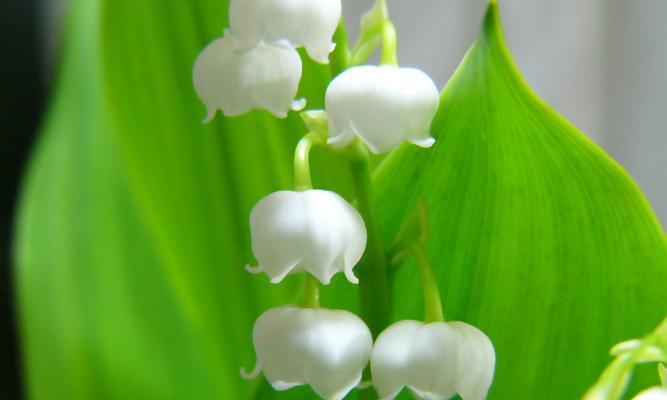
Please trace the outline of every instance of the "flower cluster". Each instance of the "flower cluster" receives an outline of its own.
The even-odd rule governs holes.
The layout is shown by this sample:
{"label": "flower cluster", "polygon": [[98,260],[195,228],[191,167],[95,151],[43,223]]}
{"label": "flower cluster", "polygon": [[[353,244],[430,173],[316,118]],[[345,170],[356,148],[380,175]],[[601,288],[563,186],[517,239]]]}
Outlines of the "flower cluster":
{"label": "flower cluster", "polygon": [[[391,151],[404,142],[430,148],[436,141],[429,134],[431,122],[439,106],[439,93],[431,79],[421,70],[398,67],[395,61],[395,35],[383,0],[378,0],[376,7],[363,18],[361,41],[349,59],[362,60],[380,37],[383,48],[382,66],[351,66],[333,79],[324,95],[326,110],[312,110],[301,114],[310,132],[300,141],[295,153],[295,190],[273,192],[259,201],[250,213],[252,249],[259,266],[245,266],[250,273],[266,273],[271,283],[278,284],[288,276],[300,273],[305,276],[303,305],[283,305],[266,311],[256,321],[253,331],[253,342],[257,356],[256,366],[251,373],[241,370],[242,376],[250,380],[263,373],[274,389],[279,391],[306,384],[324,399],[340,400],[359,384],[369,363],[372,383],[382,399],[393,399],[405,386],[419,399],[447,399],[458,393],[464,400],[479,400],[485,398],[494,375],[495,355],[491,340],[478,329],[464,322],[444,322],[436,284],[426,263],[420,262],[428,322],[402,321],[388,327],[374,339],[365,321],[348,311],[327,309],[319,307],[319,284],[327,285],[339,271],[353,284],[360,282],[353,270],[364,254],[369,236],[364,216],[336,192],[313,189],[308,159],[311,147],[321,145],[348,154],[361,147],[376,153]],[[326,63],[335,46],[333,37],[341,15],[341,0],[230,0],[230,29],[204,49],[196,60],[193,75],[195,90],[207,108],[206,122],[212,120],[219,108],[227,116],[236,116],[256,108],[266,110],[278,117],[285,117],[290,109],[299,110],[305,107],[305,100],[295,100],[303,65],[296,49],[301,46],[314,61]],[[363,279],[374,279],[366,273]]]}
{"label": "flower cluster", "polygon": [[439,102],[439,93],[433,81],[422,71],[412,68],[398,68],[391,66],[361,66],[347,70],[333,80],[326,91],[326,107],[329,118],[329,144],[336,148],[341,148],[350,144],[357,134],[375,154],[393,150],[405,140],[422,147],[431,147],[435,141],[429,134],[431,122],[437,110]]}
{"label": "flower cluster", "polygon": [[231,29],[225,30],[223,37],[216,39],[201,52],[195,64],[193,78],[195,90],[206,106],[207,112],[205,122],[211,121],[219,108],[227,116],[237,116],[256,108],[267,110],[277,117],[284,118],[290,109],[301,110],[305,105],[305,100],[294,101],[302,74],[302,63],[296,48],[303,46],[315,61],[327,64],[329,52],[335,47],[331,40],[341,15],[341,0],[231,0],[229,13]]}
{"label": "flower cluster", "polygon": [[[302,62],[295,48],[302,46],[315,61],[327,64],[329,52],[335,48],[332,38],[341,15],[341,0],[232,0],[230,6],[230,30],[225,30],[224,36],[215,40],[202,51],[194,65],[193,78],[195,90],[207,109],[206,122],[211,121],[219,108],[227,116],[238,116],[255,108],[267,110],[278,118],[285,118],[290,110],[302,110],[306,104],[305,99],[295,100],[302,73]],[[349,145],[358,137],[368,145],[372,152],[381,153],[392,150],[405,141],[424,147],[431,147],[435,141],[429,134],[431,122],[439,106],[439,92],[430,77],[420,70],[389,65],[374,66],[367,65],[349,68],[334,79],[326,91],[325,100],[330,134],[327,142],[334,148],[340,149]]]}

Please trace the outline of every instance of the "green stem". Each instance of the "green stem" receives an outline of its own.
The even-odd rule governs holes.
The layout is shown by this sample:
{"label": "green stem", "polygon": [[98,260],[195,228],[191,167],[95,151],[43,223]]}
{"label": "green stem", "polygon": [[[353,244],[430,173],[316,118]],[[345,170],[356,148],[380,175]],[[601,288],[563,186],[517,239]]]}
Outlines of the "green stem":
{"label": "green stem", "polygon": [[444,322],[444,318],[441,300],[438,286],[433,274],[429,259],[425,254],[421,247],[417,245],[412,245],[410,250],[414,256],[420,271],[424,300],[425,323],[438,322]]}
{"label": "green stem", "polygon": [[389,20],[385,20],[383,24],[382,37],[382,43],[381,60],[380,64],[389,66],[398,67],[397,50],[397,35],[395,27],[393,23]]}
{"label": "green stem", "polygon": [[318,134],[310,132],[299,141],[295,150],[294,163],[294,187],[296,191],[302,191],[309,190],[313,188],[310,170],[309,156],[312,148],[317,145],[321,145],[327,142]]}
{"label": "green stem", "polygon": [[[295,150],[294,163],[294,186],[296,191],[304,191],[313,189],[310,168],[310,164],[309,160],[310,152],[314,146],[322,144],[326,142],[318,133],[310,132],[299,141]],[[305,273],[304,288],[303,306],[309,308],[316,308],[320,306],[319,299],[319,283],[315,277],[309,273]]]}
{"label": "green stem", "polygon": [[330,55],[330,69],[332,78],[335,77],[347,68],[350,63],[351,53],[349,47],[348,38],[345,27],[344,22],[341,20],[333,37],[336,47]]}
{"label": "green stem", "polygon": [[364,64],[368,59],[376,48],[382,43],[382,28],[381,26],[371,31],[366,32],[364,36],[360,38],[358,42],[352,50],[350,57],[349,66],[356,66]]}
{"label": "green stem", "polygon": [[319,297],[319,283],[315,277],[309,273],[305,273],[304,289],[303,306],[307,308],[317,308],[320,306]]}
{"label": "green stem", "polygon": [[371,194],[372,190],[370,164],[367,147],[358,139],[353,145],[354,155],[350,157],[349,162],[357,204],[357,208],[364,220],[367,231],[367,243],[366,250],[360,264],[360,291],[362,316],[375,338],[388,325],[390,308],[390,292],[385,251],[380,238],[380,232],[372,205]]}
{"label": "green stem", "polygon": [[619,356],[605,369],[596,383],[589,390],[584,396],[582,400],[615,400],[620,398],[624,393],[630,378],[633,369],[647,349],[655,345],[659,345],[667,336],[667,320],[666,318],[655,331],[641,339],[641,344],[631,351]]}

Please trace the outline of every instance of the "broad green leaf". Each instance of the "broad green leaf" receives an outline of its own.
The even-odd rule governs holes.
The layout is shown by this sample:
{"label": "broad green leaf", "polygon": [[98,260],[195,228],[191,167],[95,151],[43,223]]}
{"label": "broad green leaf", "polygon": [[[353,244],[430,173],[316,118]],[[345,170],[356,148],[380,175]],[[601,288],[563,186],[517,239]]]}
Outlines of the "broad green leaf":
{"label": "broad green leaf", "polygon": [[[423,198],[430,210],[431,234],[427,251],[437,269],[447,319],[468,321],[484,330],[495,344],[498,362],[491,399],[578,399],[610,360],[607,353],[615,343],[647,333],[667,314],[667,245],[665,236],[643,196],[627,174],[600,149],[544,103],[530,90],[515,66],[503,39],[497,6],[490,5],[480,35],[443,92],[441,107],[432,127],[438,143],[427,152],[410,146],[400,149],[381,165],[376,177],[378,206],[387,244],[395,237],[403,219],[414,211],[419,198]],[[409,263],[395,277],[394,319],[421,318],[418,275]]]}

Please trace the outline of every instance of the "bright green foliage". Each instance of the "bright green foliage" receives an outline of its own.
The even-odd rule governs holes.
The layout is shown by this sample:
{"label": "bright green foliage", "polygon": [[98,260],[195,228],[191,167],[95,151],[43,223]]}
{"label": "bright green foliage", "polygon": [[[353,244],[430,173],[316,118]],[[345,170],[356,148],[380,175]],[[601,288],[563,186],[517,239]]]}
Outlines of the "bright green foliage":
{"label": "bright green foliage", "polygon": [[[635,184],[613,160],[542,102],[528,87],[516,69],[504,42],[497,7],[492,5],[487,13],[482,33],[445,89],[440,110],[432,129],[437,142],[429,152],[406,146],[388,158],[377,173],[378,207],[386,241],[390,242],[406,216],[412,213],[420,196],[429,208],[431,227],[428,251],[438,275],[447,320],[464,320],[479,327],[493,340],[497,353],[497,373],[490,399],[574,399],[580,397],[609,361],[608,351],[615,343],[649,332],[667,313],[667,246],[663,232]],[[420,318],[419,279],[412,264],[400,270],[395,279],[395,319]]]}
{"label": "bright green foliage", "polygon": [[[292,151],[305,128],[297,114],[282,122],[260,112],[238,119],[219,119],[213,126],[201,125],[204,109],[192,90],[191,70],[196,54],[226,26],[226,2],[201,2],[165,1],[155,2],[79,0],[74,1],[56,95],[26,183],[18,229],[18,278],[29,395],[37,399],[172,398],[249,398],[261,381],[248,383],[240,379],[239,366],[253,367],[255,356],[250,342],[254,320],[264,309],[293,299],[301,281],[296,277],[279,286],[270,285],[264,276],[250,276],[242,267],[253,261],[249,243],[248,217],[251,207],[265,194],[292,186]],[[306,64],[303,85],[312,104],[319,104],[328,76],[327,68]],[[334,183],[335,172],[322,172],[317,182]]]}
{"label": "bright green foliage", "polygon": [[[243,264],[252,263],[247,218],[254,203],[270,191],[292,187],[292,150],[305,129],[297,114],[282,122],[262,112],[201,126],[204,111],[191,86],[191,68],[197,53],[226,26],[227,1],[74,0],[55,98],[27,178],[17,228],[17,276],[28,394],[35,399],[223,399],[270,398],[274,394],[258,381],[244,382],[238,372],[240,366],[252,367],[251,329],[255,318],[267,308],[296,298],[301,279],[293,277],[276,287],[264,277],[244,273]],[[378,174],[376,199],[386,244],[390,244],[404,217],[412,213],[419,197],[426,199],[432,228],[427,249],[441,283],[446,317],[477,324],[492,338],[498,351],[498,371],[491,398],[522,399],[566,399],[580,395],[607,363],[606,352],[614,343],[648,332],[667,311],[667,246],[662,231],[635,185],[613,161],[543,104],[527,88],[515,70],[502,41],[495,6],[491,7],[482,35],[443,94],[442,108],[432,130],[439,141],[430,151],[405,147],[387,159]],[[395,317],[421,318],[421,291],[413,264],[407,264],[395,275]],[[346,165],[331,155],[320,151],[314,163],[315,186],[336,187],[349,197]],[[306,61],[302,89],[311,107],[321,106],[328,73],[326,68]],[[357,309],[356,288],[339,280],[322,292],[323,305]],[[288,399],[313,398],[305,388],[275,396]]]}

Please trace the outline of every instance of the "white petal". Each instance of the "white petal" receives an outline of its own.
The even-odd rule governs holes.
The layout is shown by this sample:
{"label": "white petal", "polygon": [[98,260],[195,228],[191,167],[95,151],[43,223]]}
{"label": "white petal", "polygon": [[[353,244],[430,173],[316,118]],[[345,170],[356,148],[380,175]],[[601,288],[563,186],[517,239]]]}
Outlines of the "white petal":
{"label": "white petal", "polygon": [[310,190],[303,192],[281,191],[270,194],[260,201],[251,212],[250,220],[253,251],[263,270],[274,283],[280,282],[285,275],[305,270],[317,277],[322,283],[327,284],[337,272],[345,272],[349,280],[356,284],[352,270],[363,254],[366,243],[366,230],[363,220],[357,211],[334,191]]}
{"label": "white petal", "polygon": [[431,123],[439,104],[439,93],[433,81],[421,70],[410,68],[398,68],[387,66],[362,66],[346,70],[332,81],[326,92],[326,110],[329,116],[330,137],[329,142],[336,149],[349,144],[350,131],[360,136],[373,152],[380,153],[392,150],[405,141],[429,148],[434,142],[429,133]]}
{"label": "white petal", "polygon": [[633,398],[633,400],[667,400],[667,388],[655,387],[643,391]]}
{"label": "white petal", "polygon": [[462,322],[445,323],[441,322],[427,324],[415,321],[401,321],[391,326],[381,333],[375,344],[371,360],[373,383],[382,399],[393,399],[406,385],[417,399],[434,400],[449,399],[457,393],[465,400],[480,400],[485,398],[492,380],[495,361],[495,354],[489,339],[478,329]]}
{"label": "white petal", "polygon": [[251,47],[260,41],[277,42],[285,40],[295,47],[305,46],[306,50],[311,58],[321,63],[328,63],[328,55],[333,49],[332,38],[341,17],[341,0],[232,0],[230,4],[230,23],[231,29],[244,47]]}
{"label": "white petal", "polygon": [[301,346],[301,328],[309,323],[307,317],[299,308],[291,306],[284,306],[266,311],[256,321],[253,331],[253,341],[258,359],[262,360],[264,375],[276,390],[285,390],[295,386],[305,384],[303,365],[303,360],[299,353],[295,353],[294,349]]}
{"label": "white petal", "polygon": [[457,391],[463,400],[482,400],[486,398],[490,386],[493,380],[495,365],[495,352],[492,344],[488,337],[481,331],[474,326],[461,322],[451,322],[447,324],[458,333],[457,342],[458,355],[456,381],[456,387]]}
{"label": "white petal", "polygon": [[193,79],[195,90],[207,109],[207,116],[204,122],[209,122],[214,116],[217,109],[221,109],[226,116],[237,116],[248,112],[253,108],[266,109],[277,117],[284,118],[292,107],[302,73],[302,64],[298,53],[293,48],[274,46],[259,42],[255,47],[242,51],[234,37],[228,33],[223,37],[215,40],[204,49],[197,58],[193,71]]}
{"label": "white petal", "polygon": [[445,323],[425,324],[421,322],[407,320],[394,324],[381,333],[375,344],[371,360],[371,367],[373,383],[382,399],[393,399],[406,385],[418,399],[447,399],[453,396],[456,392],[454,384],[456,364],[456,333]]}
{"label": "white petal", "polygon": [[341,399],[352,389],[360,383],[363,370],[370,359],[372,348],[372,337],[366,325],[355,315],[345,311],[337,310],[315,309],[313,313],[318,321],[314,323],[310,332],[310,356],[306,365],[306,377],[313,390],[325,399]]}
{"label": "white petal", "polygon": [[[328,137],[327,143],[333,148],[337,149],[341,149],[348,146],[354,141],[355,137],[355,133],[351,128],[343,131],[337,131],[336,135]],[[329,132],[330,134],[335,131],[331,130]]]}
{"label": "white petal", "polygon": [[394,399],[398,394],[407,383],[407,371],[410,366],[412,353],[412,343],[417,332],[424,324],[420,322],[406,320],[393,324],[382,332],[376,340],[371,358],[371,368],[373,383],[381,399]]}
{"label": "white petal", "polygon": [[421,399],[429,400],[434,399],[448,399],[456,394],[456,354],[457,336],[455,332],[448,324],[440,322],[423,325],[417,332],[412,347],[412,355],[408,375],[408,387]]}
{"label": "white petal", "polygon": [[309,309],[290,306],[284,306],[266,311],[256,322],[253,332],[253,340],[258,357],[263,363],[265,376],[276,390],[285,390],[298,385],[309,384],[315,392],[326,399],[337,400],[341,399],[360,382],[362,372],[370,357],[372,346],[371,334],[365,324],[355,315],[343,310]]}

